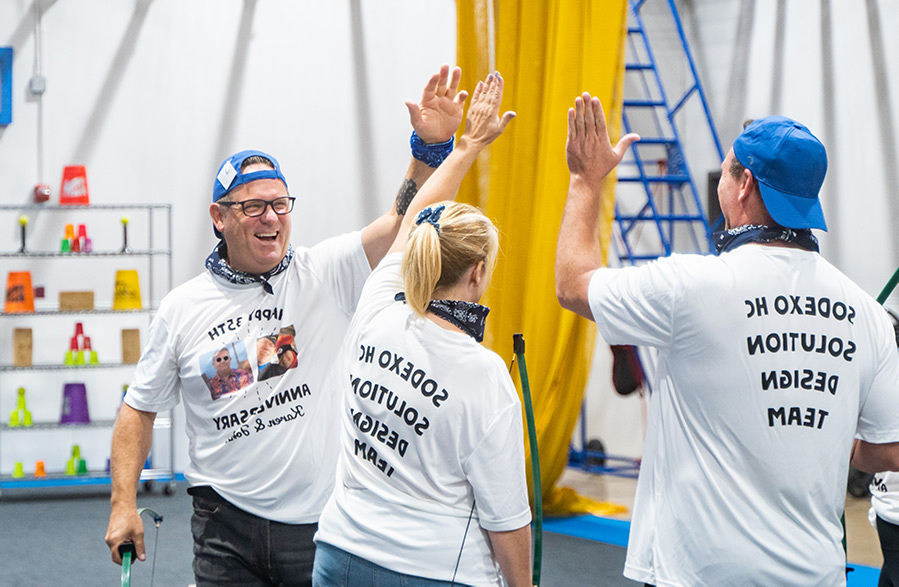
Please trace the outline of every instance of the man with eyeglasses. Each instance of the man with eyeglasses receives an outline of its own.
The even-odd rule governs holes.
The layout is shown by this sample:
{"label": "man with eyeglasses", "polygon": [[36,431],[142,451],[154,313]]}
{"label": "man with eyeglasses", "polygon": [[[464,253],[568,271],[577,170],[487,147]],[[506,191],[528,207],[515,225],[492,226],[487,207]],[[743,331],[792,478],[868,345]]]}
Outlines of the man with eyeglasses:
{"label": "man with eyeglasses", "polygon": [[[113,432],[111,514],[106,540],[115,562],[120,564],[119,544],[133,540],[139,560],[145,560],[142,523],[136,509],[136,487],[151,444],[154,415],[184,401],[191,462],[185,472],[193,499],[194,571],[197,585],[255,584],[310,585],[317,519],[331,491],[335,475],[339,402],[331,368],[366,277],[389,249],[412,197],[452,148],[452,138],[461,121],[466,92],[458,92],[461,69],[445,66],[427,82],[420,104],[407,102],[414,131],[411,142],[413,158],[393,208],[360,231],[332,238],[310,248],[296,249],[290,244],[292,197],[277,159],[260,151],[243,151],[225,159],[215,178],[210,214],[219,243],[206,260],[206,272],[170,292],[161,303]],[[255,349],[257,340],[284,330],[294,332],[287,369],[235,392],[212,399],[202,377],[201,357],[221,348]]]}
{"label": "man with eyeglasses", "polygon": [[253,377],[251,372],[240,368],[232,369],[230,353],[227,349],[223,348],[214,355],[212,361],[212,365],[217,374],[209,380],[208,385],[213,400],[217,399],[222,396],[242,389],[253,383]]}

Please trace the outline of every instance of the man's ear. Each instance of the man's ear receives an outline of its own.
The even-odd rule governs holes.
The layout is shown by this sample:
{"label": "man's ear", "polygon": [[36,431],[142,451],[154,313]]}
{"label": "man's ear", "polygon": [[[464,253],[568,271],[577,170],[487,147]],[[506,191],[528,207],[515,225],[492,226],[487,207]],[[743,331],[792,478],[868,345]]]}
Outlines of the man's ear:
{"label": "man's ear", "polygon": [[740,188],[739,199],[743,199],[751,195],[757,188],[756,181],[752,173],[748,168],[745,168],[740,178]]}
{"label": "man's ear", "polygon": [[211,217],[215,227],[221,233],[224,227],[222,206],[221,206],[216,203],[212,203],[210,206],[209,211]]}

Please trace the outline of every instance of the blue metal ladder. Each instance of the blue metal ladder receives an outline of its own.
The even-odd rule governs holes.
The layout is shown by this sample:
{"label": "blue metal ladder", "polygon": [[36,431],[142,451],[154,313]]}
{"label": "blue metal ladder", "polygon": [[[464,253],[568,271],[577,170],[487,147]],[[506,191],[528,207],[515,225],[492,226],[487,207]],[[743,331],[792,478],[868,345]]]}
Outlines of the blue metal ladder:
{"label": "blue metal ladder", "polygon": [[[623,264],[634,264],[679,252],[708,252],[711,247],[711,228],[685,154],[677,117],[687,105],[698,100],[720,162],[723,158],[723,152],[674,1],[666,0],[689,73],[685,91],[678,90],[669,98],[653,52],[641,12],[647,0],[630,0],[630,15],[627,32],[627,55],[625,67],[625,97],[622,111],[623,131],[641,133],[641,140],[632,147],[630,154],[619,169],[619,196],[616,202],[617,245],[619,261]],[[642,185],[642,190],[629,189],[620,184]],[[652,239],[643,238],[648,226],[654,235]]]}
{"label": "blue metal ladder", "polygon": [[[647,0],[630,0],[625,71],[625,97],[622,110],[623,132],[639,132],[641,140],[633,145],[619,169],[615,209],[616,236],[613,242],[620,265],[632,265],[669,255],[673,252],[691,252],[706,253],[710,251],[712,230],[688,164],[677,122],[686,105],[699,100],[712,142],[720,161],[724,155],[674,1],[666,0],[690,78],[684,91],[671,99],[665,89],[641,13]],[[581,405],[580,449],[571,444],[568,465],[591,472],[636,477],[639,467],[639,460],[607,454],[598,438],[589,443],[586,428],[586,409]],[[646,227],[650,227],[653,238],[647,238]]]}

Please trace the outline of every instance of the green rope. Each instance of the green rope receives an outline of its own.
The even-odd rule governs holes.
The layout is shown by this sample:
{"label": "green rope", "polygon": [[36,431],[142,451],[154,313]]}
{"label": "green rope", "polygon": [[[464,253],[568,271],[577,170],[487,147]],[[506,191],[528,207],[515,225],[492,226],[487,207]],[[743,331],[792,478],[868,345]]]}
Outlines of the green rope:
{"label": "green rope", "polygon": [[542,562],[543,522],[542,492],[540,468],[535,420],[524,354],[525,346],[522,333],[513,334],[513,347],[518,363],[529,436],[532,471],[535,515],[533,584],[539,586],[540,582]]}
{"label": "green rope", "polygon": [[877,302],[883,305],[899,281],[899,269],[898,267],[892,276],[877,298]]}

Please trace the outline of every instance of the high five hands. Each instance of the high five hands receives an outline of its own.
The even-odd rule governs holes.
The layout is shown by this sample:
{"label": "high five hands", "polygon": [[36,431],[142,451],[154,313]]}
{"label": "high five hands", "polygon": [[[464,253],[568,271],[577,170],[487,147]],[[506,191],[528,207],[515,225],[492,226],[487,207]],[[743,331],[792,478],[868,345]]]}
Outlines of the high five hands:
{"label": "high five hands", "polygon": [[589,183],[594,184],[599,182],[620,163],[625,153],[632,143],[640,138],[636,133],[629,133],[622,137],[614,147],[611,144],[601,103],[598,98],[592,97],[585,91],[582,96],[575,98],[575,107],[568,110],[568,134],[566,148],[566,155],[569,169],[572,175],[580,176]]}
{"label": "high five hands", "polygon": [[464,103],[469,93],[465,91],[458,91],[462,70],[456,66],[451,73],[449,65],[443,65],[438,73],[432,75],[423,91],[421,101],[417,104],[411,101],[405,101],[413,128],[421,140],[426,143],[443,143],[453,137],[462,120]]}
{"label": "high five hands", "polygon": [[486,81],[479,81],[473,93],[471,104],[468,110],[465,124],[464,139],[481,148],[488,145],[501,135],[508,124],[517,114],[512,111],[508,111],[499,116],[499,112],[503,95],[504,82],[499,72],[493,72],[487,76]]}

